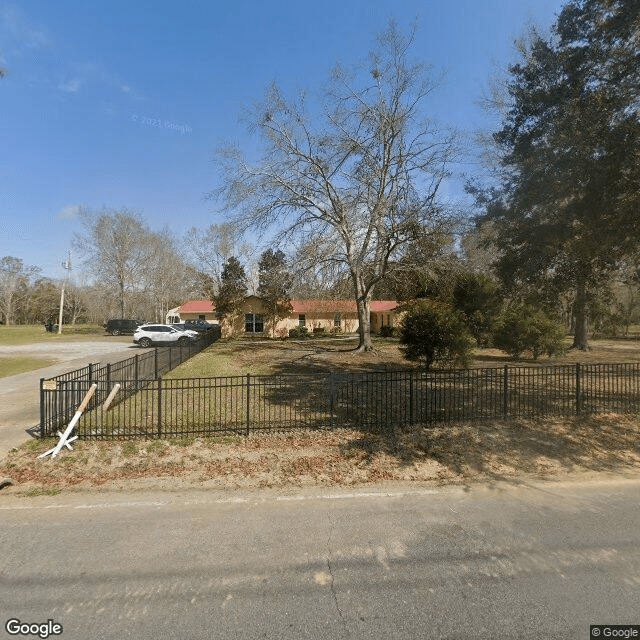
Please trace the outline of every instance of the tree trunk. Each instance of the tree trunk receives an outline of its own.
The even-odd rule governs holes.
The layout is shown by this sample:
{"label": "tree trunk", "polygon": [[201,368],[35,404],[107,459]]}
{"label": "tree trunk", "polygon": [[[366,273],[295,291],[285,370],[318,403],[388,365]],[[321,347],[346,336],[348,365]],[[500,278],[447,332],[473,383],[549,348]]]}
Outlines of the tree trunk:
{"label": "tree trunk", "polygon": [[121,314],[120,316],[123,320],[126,316],[125,315],[125,286],[123,282],[120,282],[119,287],[119,294],[120,312]]}
{"label": "tree trunk", "polygon": [[579,282],[577,286],[576,297],[574,304],[574,323],[575,327],[574,334],[574,339],[572,347],[584,351],[589,351],[588,336],[588,331],[587,294],[584,282]]}
{"label": "tree trunk", "polygon": [[356,350],[357,352],[366,351],[372,351],[373,347],[370,330],[370,301],[369,296],[365,295],[357,297],[357,306],[359,325],[358,329],[359,335],[359,344]]}

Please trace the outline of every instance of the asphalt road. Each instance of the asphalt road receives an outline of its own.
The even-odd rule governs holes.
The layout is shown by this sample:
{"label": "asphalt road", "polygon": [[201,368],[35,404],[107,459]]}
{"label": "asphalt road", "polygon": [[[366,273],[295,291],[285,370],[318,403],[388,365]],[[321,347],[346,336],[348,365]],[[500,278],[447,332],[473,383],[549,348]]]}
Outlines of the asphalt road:
{"label": "asphalt road", "polygon": [[71,495],[43,498],[0,497],[0,542],[2,546],[0,601],[2,624],[11,617],[30,624],[52,621],[63,626],[63,640],[110,639],[282,638],[355,639],[373,638],[588,639],[590,624],[640,624],[640,479],[588,483],[552,483],[524,486],[499,485],[472,489],[413,490],[389,489],[385,492],[309,492],[296,495],[190,493]]}
{"label": "asphalt road", "polygon": [[104,340],[69,342],[57,342],[37,343],[26,345],[0,345],[0,357],[16,357],[21,356],[57,360],[55,365],[22,374],[0,378],[0,460],[4,457],[10,449],[24,442],[31,437],[30,433],[39,423],[39,382],[41,378],[51,377],[98,362],[107,363],[125,359],[140,352],[139,348],[134,346],[130,338],[108,338]]}

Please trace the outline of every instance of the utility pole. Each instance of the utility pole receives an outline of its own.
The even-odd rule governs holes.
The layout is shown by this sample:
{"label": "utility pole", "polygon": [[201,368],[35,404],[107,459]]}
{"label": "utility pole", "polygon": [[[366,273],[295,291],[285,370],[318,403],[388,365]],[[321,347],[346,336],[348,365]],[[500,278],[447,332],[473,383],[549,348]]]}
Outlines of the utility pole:
{"label": "utility pole", "polygon": [[68,253],[68,260],[62,263],[62,267],[66,270],[66,273],[62,283],[59,314],[58,330],[58,334],[62,334],[63,316],[64,297],[65,289],[65,285],[66,285],[72,268],[70,250]]}

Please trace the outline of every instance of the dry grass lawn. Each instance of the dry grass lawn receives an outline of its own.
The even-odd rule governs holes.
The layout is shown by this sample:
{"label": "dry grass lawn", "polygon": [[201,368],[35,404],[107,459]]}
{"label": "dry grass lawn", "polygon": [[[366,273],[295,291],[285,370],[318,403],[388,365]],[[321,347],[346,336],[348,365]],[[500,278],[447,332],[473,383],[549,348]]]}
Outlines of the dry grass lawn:
{"label": "dry grass lawn", "polygon": [[[64,450],[55,460],[37,458],[38,454],[52,447],[56,441],[31,441],[10,453],[0,466],[0,481],[6,477],[13,483],[2,490],[2,494],[35,495],[73,490],[176,489],[195,487],[202,489],[258,489],[267,487],[284,491],[306,486],[367,486],[380,483],[461,484],[502,481],[519,482],[527,478],[558,478],[593,473],[636,474],[640,472],[640,422],[636,416],[601,414],[581,417],[524,419],[411,428],[376,434],[353,429],[230,436],[154,441],[76,442],[72,452]],[[222,341],[173,372],[173,376],[188,377],[253,373],[325,371],[329,369],[372,370],[406,368],[395,342],[380,340],[372,354],[354,356],[351,342],[251,343]],[[640,343],[633,341],[597,341],[589,353],[572,352],[551,361],[542,358],[537,364],[565,362],[637,362],[640,358]],[[513,362],[496,350],[478,352],[475,366],[500,366]]]}
{"label": "dry grass lawn", "polygon": [[608,414],[575,419],[548,418],[414,428],[387,434],[369,434],[354,430],[320,431],[159,441],[77,442],[72,452],[64,451],[54,460],[36,458],[39,453],[52,447],[56,441],[32,441],[11,453],[0,468],[0,477],[10,478],[14,484],[4,489],[3,494],[37,495],[72,490],[175,489],[257,489],[267,487],[280,490],[309,486],[366,486],[379,483],[464,484],[477,482],[520,481],[526,478],[563,478],[570,475],[598,472],[633,474],[640,472],[640,424],[636,418]]}

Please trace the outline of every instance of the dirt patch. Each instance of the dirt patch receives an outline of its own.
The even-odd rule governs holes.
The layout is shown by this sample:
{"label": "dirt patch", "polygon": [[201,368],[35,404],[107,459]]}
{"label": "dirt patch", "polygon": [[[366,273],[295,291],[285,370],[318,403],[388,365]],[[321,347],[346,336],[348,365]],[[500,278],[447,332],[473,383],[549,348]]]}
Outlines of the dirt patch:
{"label": "dirt patch", "polygon": [[365,486],[389,482],[443,484],[461,484],[492,481],[519,481],[525,478],[555,478],[588,472],[640,473],[640,422],[634,418],[613,414],[602,414],[578,419],[550,418],[411,428],[388,433],[369,433],[348,429],[341,430],[166,440],[110,442],[75,442],[73,451],[64,451],[54,460],[37,458],[38,454],[54,446],[55,440],[32,441],[11,452],[0,468],[0,479],[9,478],[13,484],[4,488],[2,494],[36,495],[66,491],[109,491],[139,489],[255,489],[269,487],[282,490],[312,486]]}

